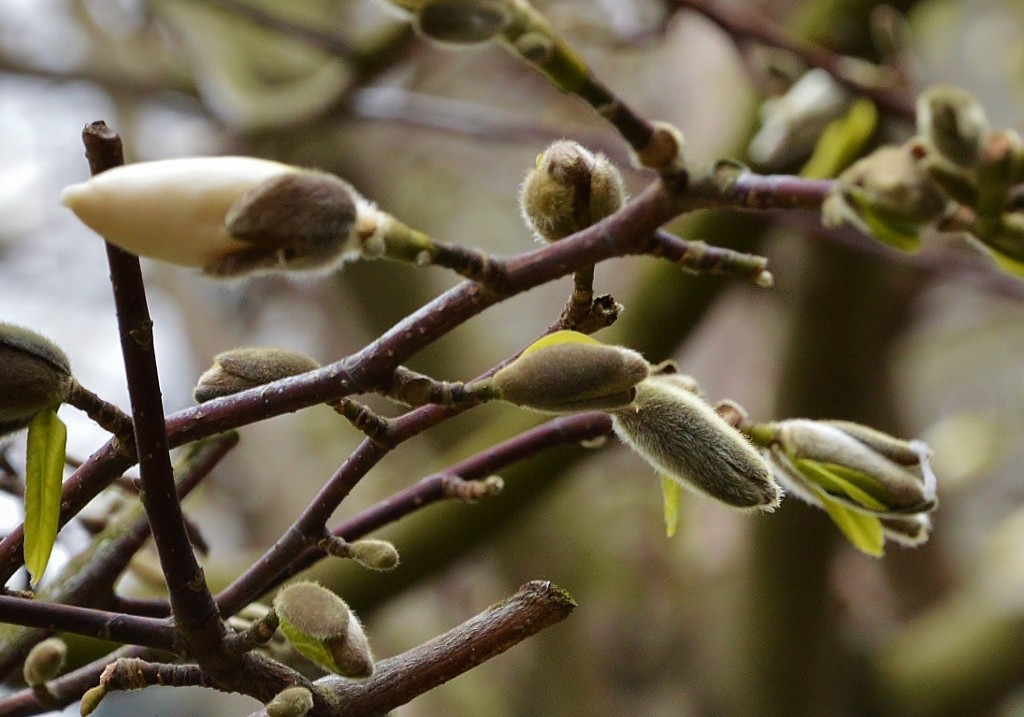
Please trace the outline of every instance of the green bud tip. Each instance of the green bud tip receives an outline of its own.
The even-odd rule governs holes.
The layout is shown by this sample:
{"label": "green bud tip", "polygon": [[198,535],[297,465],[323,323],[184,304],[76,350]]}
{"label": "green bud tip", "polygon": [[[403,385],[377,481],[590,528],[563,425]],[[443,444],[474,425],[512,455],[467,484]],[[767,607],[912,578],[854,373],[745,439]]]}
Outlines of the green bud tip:
{"label": "green bud tip", "polygon": [[317,369],[321,365],[304,354],[286,349],[257,347],[245,347],[230,350],[214,356],[214,365],[201,375],[194,390],[195,400],[200,403],[223,396],[229,395],[278,380]]}
{"label": "green bud tip", "polygon": [[613,412],[613,425],[618,436],[660,473],[668,476],[687,488],[712,497],[734,508],[771,511],[779,505],[782,494],[766,461],[743,434],[724,420],[716,411],[691,389],[692,379],[674,374],[658,374],[638,384],[636,399],[632,406]]}
{"label": "green bud tip", "polygon": [[64,665],[67,653],[67,647],[63,640],[56,637],[51,637],[37,644],[30,650],[23,667],[23,675],[26,683],[31,687],[40,687],[57,676]]}
{"label": "green bud tip", "polygon": [[538,157],[536,167],[528,173],[521,187],[519,196],[521,213],[526,224],[540,241],[556,241],[592,225],[617,211],[626,202],[626,191],[620,174],[604,155],[591,152],[578,143],[570,140],[559,140],[552,144]]}
{"label": "green bud tip", "polygon": [[962,89],[948,85],[935,85],[924,91],[917,99],[917,126],[919,134],[927,138],[940,154],[955,164],[964,167],[973,167],[979,160],[983,146],[991,128],[982,106],[971,94]]}
{"label": "green bud tip", "polygon": [[66,398],[73,384],[68,358],[61,349],[44,337],[32,330],[7,323],[0,323],[0,436],[26,427],[34,416],[41,411],[58,407]]}
{"label": "green bud tip", "polygon": [[361,565],[369,569],[377,571],[389,571],[394,569],[398,566],[400,559],[398,551],[392,543],[383,540],[365,539],[349,544],[349,556]]}
{"label": "green bud tip", "polygon": [[310,690],[301,686],[293,686],[280,691],[266,706],[267,717],[304,717],[313,707],[314,701]]}
{"label": "green bud tip", "polygon": [[107,688],[101,684],[88,689],[82,696],[80,702],[80,713],[81,717],[86,717],[96,710],[100,703],[107,694]]}
{"label": "green bud tip", "polygon": [[514,361],[496,373],[485,385],[497,390],[501,399],[520,406],[547,413],[566,413],[593,409],[606,410],[623,407],[631,403],[634,397],[636,384],[648,376],[651,367],[640,354],[627,348],[602,344],[586,335],[562,330],[537,341]]}
{"label": "green bud tip", "polygon": [[511,3],[507,0],[426,0],[420,3],[415,13],[415,27],[425,37],[435,42],[455,47],[474,45],[488,41],[494,38],[504,30],[512,20]]}

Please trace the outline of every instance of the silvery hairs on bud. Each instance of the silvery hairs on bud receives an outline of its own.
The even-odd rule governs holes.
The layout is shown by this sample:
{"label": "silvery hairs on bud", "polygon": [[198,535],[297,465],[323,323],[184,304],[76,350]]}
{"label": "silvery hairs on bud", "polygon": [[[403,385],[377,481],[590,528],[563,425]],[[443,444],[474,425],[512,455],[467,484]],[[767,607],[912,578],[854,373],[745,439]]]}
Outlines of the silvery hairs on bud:
{"label": "silvery hairs on bud", "polygon": [[538,158],[536,167],[529,171],[520,189],[520,209],[525,222],[540,241],[556,241],[592,225],[617,211],[626,202],[626,191],[619,171],[603,154],[591,152],[575,141],[559,140],[550,145]]}
{"label": "silvery hairs on bud", "polygon": [[653,375],[638,384],[636,400],[632,406],[613,412],[613,426],[619,437],[657,470],[696,492],[706,494],[734,508],[772,510],[778,506],[782,495],[768,464],[746,437],[722,418],[716,411],[691,389],[693,383],[685,377],[673,374]]}
{"label": "silvery hairs on bud", "polygon": [[0,436],[26,427],[34,416],[40,411],[58,406],[67,396],[73,382],[68,358],[60,348],[41,335],[29,329],[0,321]]}

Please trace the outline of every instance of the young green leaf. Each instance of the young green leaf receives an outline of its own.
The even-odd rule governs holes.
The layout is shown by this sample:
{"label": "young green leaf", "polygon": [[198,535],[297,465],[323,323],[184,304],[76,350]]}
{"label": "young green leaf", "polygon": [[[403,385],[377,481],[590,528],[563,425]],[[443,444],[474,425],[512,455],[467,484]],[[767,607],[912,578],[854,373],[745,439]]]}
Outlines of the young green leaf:
{"label": "young green leaf", "polygon": [[66,427],[57,415],[55,409],[48,409],[38,413],[29,424],[26,469],[24,546],[25,563],[33,584],[38,584],[45,570],[57,535],[59,522],[63,469],[65,459]]}
{"label": "young green leaf", "polygon": [[866,554],[878,558],[884,554],[884,544],[885,536],[883,530],[882,521],[879,517],[855,510],[832,498],[824,491],[816,487],[812,487],[818,494],[822,507],[840,530],[857,549]]}
{"label": "young green leaf", "polygon": [[801,170],[800,175],[808,179],[824,179],[833,177],[843,170],[861,154],[877,128],[878,122],[878,113],[875,104],[865,98],[855,102],[844,116],[830,123],[820,137],[812,155]]}
{"label": "young green leaf", "polygon": [[679,519],[679,512],[681,501],[683,488],[681,484],[670,476],[661,475],[661,483],[663,499],[663,511],[667,537],[672,538],[677,531]]}

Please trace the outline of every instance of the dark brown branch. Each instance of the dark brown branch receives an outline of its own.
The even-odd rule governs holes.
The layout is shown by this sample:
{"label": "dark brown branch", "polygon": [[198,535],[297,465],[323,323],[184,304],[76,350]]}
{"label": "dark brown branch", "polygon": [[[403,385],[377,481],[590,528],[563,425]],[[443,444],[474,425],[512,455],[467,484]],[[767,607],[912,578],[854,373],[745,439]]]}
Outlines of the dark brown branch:
{"label": "dark brown branch", "polygon": [[[438,501],[453,499],[452,482],[454,476],[467,481],[483,480],[510,464],[530,458],[552,447],[573,444],[609,435],[611,431],[611,419],[605,413],[586,413],[554,419],[453,465],[446,470],[427,477],[332,528],[332,534],[351,542]],[[313,548],[306,549],[300,554],[287,554],[276,546],[217,597],[225,614],[232,614],[294,575],[309,567],[324,556],[322,552]],[[435,407],[427,407],[416,412],[430,424]]]}
{"label": "dark brown branch", "polygon": [[0,595],[0,621],[15,623],[48,631],[64,631],[88,636],[103,640],[111,640],[171,651],[176,645],[176,633],[164,620],[133,616],[87,608]]}
{"label": "dark brown branch", "polygon": [[740,5],[724,3],[717,0],[673,0],[678,6],[698,12],[719,26],[736,41],[749,40],[788,51],[810,66],[823,69],[839,82],[853,91],[870,99],[889,112],[909,120],[915,117],[914,99],[901,88],[864,82],[863,71],[859,73],[852,71],[853,62],[862,63],[830,51],[821,46],[792,37],[785,28],[768,19],[764,14]]}
{"label": "dark brown branch", "polygon": [[451,630],[419,646],[392,658],[378,662],[375,674],[363,682],[330,676],[318,680],[315,685],[343,706],[345,717],[367,717],[383,715],[391,710],[493,658],[540,631],[565,619],[576,606],[570,594],[549,582],[536,580],[523,586],[519,591],[502,602]]}
{"label": "dark brown branch", "polygon": [[[174,481],[154,350],[152,327],[138,258],[107,242],[106,247],[133,417],[142,488],[141,500],[145,508],[167,585],[176,625],[193,653],[200,659],[216,653],[224,634],[224,627],[190,543]],[[101,121],[87,126],[82,133],[92,175],[96,175],[124,163],[120,138]]]}

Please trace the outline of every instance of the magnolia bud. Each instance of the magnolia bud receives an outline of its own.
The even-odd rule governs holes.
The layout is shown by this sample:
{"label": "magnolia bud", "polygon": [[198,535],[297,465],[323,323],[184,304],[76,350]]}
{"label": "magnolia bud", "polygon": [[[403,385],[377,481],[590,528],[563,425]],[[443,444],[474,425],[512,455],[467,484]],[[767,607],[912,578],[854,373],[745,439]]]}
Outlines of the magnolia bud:
{"label": "magnolia bud", "polygon": [[110,242],[131,253],[180,265],[202,267],[206,273],[222,277],[284,269],[330,268],[360,249],[354,236],[359,212],[373,209],[351,186],[332,175],[261,159],[242,157],[206,157],[143,162],[116,167],[63,190],[60,201],[75,213],[79,219]]}
{"label": "magnolia bud", "polygon": [[398,566],[400,559],[398,551],[392,543],[383,540],[369,539],[364,539],[349,544],[348,549],[349,557],[368,569],[379,571],[390,571]]}
{"label": "magnolia bud", "polygon": [[843,221],[848,221],[862,231],[887,244],[901,250],[914,250],[918,247],[920,231],[927,225],[941,218],[949,205],[949,199],[934,182],[919,162],[927,153],[927,148],[913,140],[901,146],[884,146],[855,163],[840,175],[822,208],[825,224],[838,227]]}
{"label": "magnolia bud", "polygon": [[888,538],[907,547],[914,547],[924,544],[929,538],[931,527],[930,517],[926,514],[918,514],[914,515],[893,515],[880,518],[884,534]]}
{"label": "magnolia bud", "polygon": [[80,713],[81,717],[87,717],[95,711],[107,693],[107,688],[102,683],[87,690],[82,696],[80,702]]}
{"label": "magnolia bud", "polygon": [[266,706],[267,717],[304,717],[313,707],[314,702],[312,694],[309,689],[301,686],[293,686],[280,691]]}
{"label": "magnolia bud", "polygon": [[[858,424],[842,421],[816,421],[804,419],[791,419],[774,424],[776,441],[772,448],[778,463],[786,469],[779,476],[793,485],[793,490],[807,499],[807,483],[825,492],[828,497],[857,510],[882,516],[893,514],[914,514],[932,510],[936,504],[936,479],[930,467],[928,447],[922,441],[903,441]],[[810,502],[817,502],[812,491]]]}
{"label": "magnolia bud", "polygon": [[349,677],[367,677],[373,673],[373,660],[365,634],[358,620],[343,600],[328,589],[311,582],[298,582],[283,588],[274,599],[274,609],[280,619],[280,629],[296,650],[311,661],[329,671]]}
{"label": "magnolia bud", "polygon": [[232,349],[214,356],[214,365],[201,375],[194,391],[195,400],[200,403],[216,398],[236,393],[281,379],[314,370],[321,366],[316,361],[301,353],[284,349],[249,347]]}
{"label": "magnolia bud", "polygon": [[66,398],[73,382],[68,358],[60,348],[42,336],[28,329],[5,323],[0,323],[0,436],[26,427],[34,416],[42,410],[55,408]]}
{"label": "magnolia bud", "polygon": [[488,41],[500,34],[510,22],[512,17],[509,0],[427,0],[420,4],[415,16],[416,28],[426,37],[436,42],[457,46],[472,45]]}
{"label": "magnolia bud", "polygon": [[635,395],[635,386],[649,374],[649,364],[639,353],[623,347],[602,344],[589,336],[571,331],[559,331],[540,339],[523,352],[517,359],[494,374],[492,378],[475,386],[496,389],[498,398],[517,405],[547,413],[565,413],[594,409],[607,410],[630,405]]}
{"label": "magnolia bud", "polygon": [[983,145],[991,127],[980,103],[969,92],[950,85],[938,85],[929,88],[917,98],[917,131],[929,140],[939,153],[952,162],[963,167],[972,167],[978,161]]}
{"label": "magnolia bud", "polygon": [[692,381],[676,374],[658,374],[638,383],[635,405],[613,412],[613,423],[616,434],[658,471],[685,486],[736,508],[773,510],[781,501],[781,494],[768,464],[743,434],[729,424],[708,404],[691,390]]}
{"label": "magnolia bud", "polygon": [[26,683],[31,687],[40,687],[57,676],[62,668],[66,659],[67,647],[62,639],[55,637],[51,637],[35,645],[31,650],[26,658],[23,668],[23,675]]}
{"label": "magnolia bud", "polygon": [[626,191],[620,174],[604,155],[590,152],[577,142],[559,139],[538,156],[536,168],[529,172],[520,189],[520,207],[523,218],[538,240],[553,241],[566,237],[595,223],[617,211],[626,202]]}

